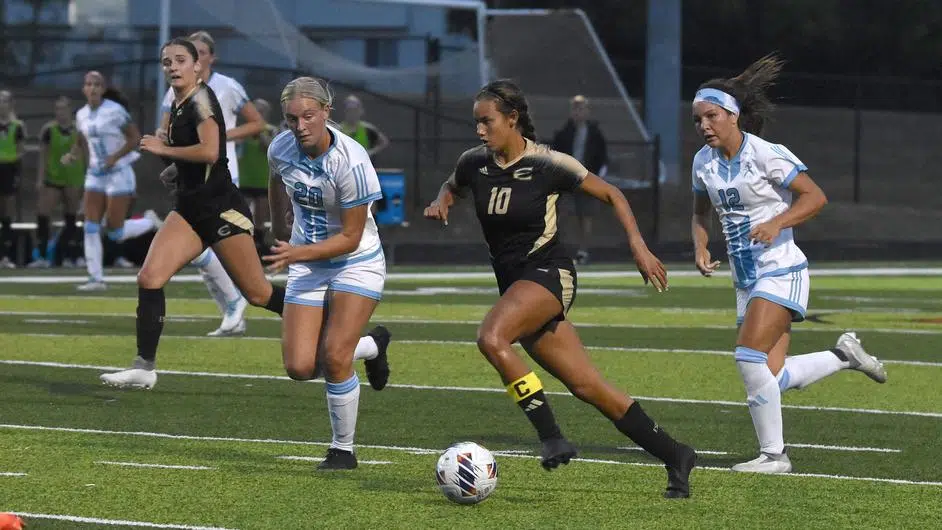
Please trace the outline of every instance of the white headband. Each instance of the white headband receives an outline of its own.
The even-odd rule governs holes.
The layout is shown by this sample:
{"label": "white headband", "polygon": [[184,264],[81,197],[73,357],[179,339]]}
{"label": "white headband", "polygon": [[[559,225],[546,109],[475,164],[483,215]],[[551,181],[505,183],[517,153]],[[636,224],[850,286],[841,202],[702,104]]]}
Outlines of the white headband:
{"label": "white headband", "polygon": [[730,94],[714,88],[706,88],[698,90],[693,101],[694,104],[700,102],[707,102],[715,104],[734,114],[740,114],[740,108],[736,99]]}

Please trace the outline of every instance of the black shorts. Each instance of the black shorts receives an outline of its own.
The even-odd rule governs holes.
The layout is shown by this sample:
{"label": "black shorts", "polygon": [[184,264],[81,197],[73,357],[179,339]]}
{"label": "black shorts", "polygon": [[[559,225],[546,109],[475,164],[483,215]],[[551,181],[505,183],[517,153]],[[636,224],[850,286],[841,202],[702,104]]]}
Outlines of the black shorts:
{"label": "black shorts", "polygon": [[563,321],[575,301],[577,289],[577,274],[572,260],[568,258],[556,258],[527,265],[523,270],[517,271],[494,268],[500,295],[504,294],[515,281],[526,280],[539,284],[552,293],[562,306],[562,311],[551,320],[554,321]]}
{"label": "black shorts", "polygon": [[20,164],[16,162],[12,163],[0,163],[0,197],[4,197],[11,196],[16,194],[17,186],[20,170]]}
{"label": "black shorts", "polygon": [[245,200],[236,188],[232,187],[223,193],[209,198],[202,194],[192,196],[178,195],[174,208],[191,226],[206,246],[210,246],[223,239],[240,234],[254,235],[254,226],[250,210]]}
{"label": "black shorts", "polygon": [[241,187],[239,189],[242,194],[249,198],[267,197],[268,193],[268,188]]}

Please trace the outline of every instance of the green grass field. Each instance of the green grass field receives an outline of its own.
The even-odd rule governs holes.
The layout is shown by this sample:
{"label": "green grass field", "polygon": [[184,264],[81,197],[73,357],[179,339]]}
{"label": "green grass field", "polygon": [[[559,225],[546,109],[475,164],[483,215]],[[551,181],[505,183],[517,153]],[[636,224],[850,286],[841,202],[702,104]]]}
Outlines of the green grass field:
{"label": "green grass field", "polygon": [[[813,276],[809,321],[795,326],[792,353],[829,349],[843,329],[857,330],[868,349],[886,362],[890,381],[880,386],[854,370],[841,372],[813,386],[784,395],[786,439],[795,470],[789,476],[752,476],[728,472],[729,466],[754,456],[756,445],[740,379],[731,355],[735,338],[734,296],[727,278],[675,277],[667,294],[645,288],[637,277],[582,277],[573,317],[597,365],[610,380],[636,397],[664,429],[703,452],[692,478],[693,498],[670,502],[660,498],[666,480],[663,466],[638,450],[595,410],[570,396],[561,384],[539,370],[563,430],[580,449],[580,459],[549,474],[540,468],[535,433],[474,345],[477,324],[497,295],[493,280],[486,277],[413,277],[391,280],[373,321],[391,329],[391,385],[381,392],[363,387],[357,436],[359,467],[356,471],[324,473],[313,470],[331,438],[322,382],[290,382],[281,368],[280,321],[253,307],[245,338],[211,339],[203,336],[218,325],[217,311],[201,283],[174,281],[167,288],[168,319],[160,348],[158,385],[150,392],[113,390],[98,383],[101,370],[125,367],[134,356],[135,285],[115,282],[106,293],[78,294],[73,283],[55,282],[55,272],[12,272],[0,277],[0,511],[24,513],[30,529],[153,528],[299,529],[318,528],[925,528],[942,526],[942,391],[942,279],[937,276]],[[453,442],[472,439],[495,452],[500,465],[499,487],[487,501],[475,506],[453,505],[438,492],[433,473],[438,454]],[[27,283],[10,279],[27,274],[49,283]]]}

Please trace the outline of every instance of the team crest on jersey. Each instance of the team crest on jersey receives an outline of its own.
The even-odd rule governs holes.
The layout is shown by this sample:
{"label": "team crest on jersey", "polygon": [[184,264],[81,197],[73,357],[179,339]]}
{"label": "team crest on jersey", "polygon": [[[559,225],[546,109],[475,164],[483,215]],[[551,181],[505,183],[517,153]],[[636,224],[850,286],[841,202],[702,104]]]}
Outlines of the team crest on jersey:
{"label": "team crest on jersey", "polygon": [[532,180],[533,168],[531,167],[526,167],[517,169],[513,173],[513,177],[515,180],[528,181]]}

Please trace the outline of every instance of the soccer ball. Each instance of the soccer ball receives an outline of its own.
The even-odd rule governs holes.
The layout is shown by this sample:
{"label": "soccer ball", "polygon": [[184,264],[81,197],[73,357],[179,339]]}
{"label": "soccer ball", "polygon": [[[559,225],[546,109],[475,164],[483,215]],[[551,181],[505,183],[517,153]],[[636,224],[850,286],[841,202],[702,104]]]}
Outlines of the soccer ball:
{"label": "soccer ball", "polygon": [[437,464],[436,475],[437,482],[442,492],[449,500],[461,504],[476,504],[487,498],[495,490],[498,479],[498,471],[497,464],[492,453],[483,447],[473,442],[463,442],[452,445],[440,457]]}

